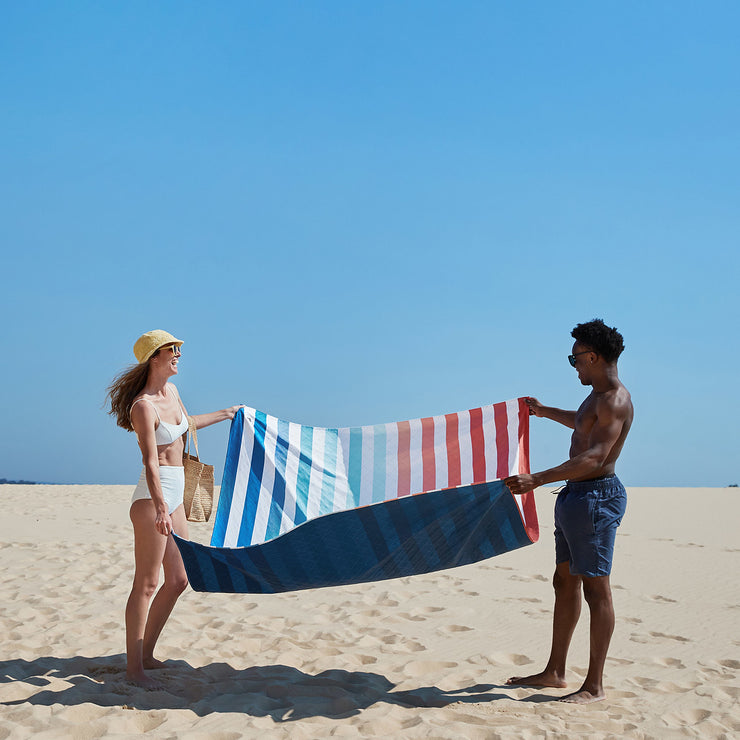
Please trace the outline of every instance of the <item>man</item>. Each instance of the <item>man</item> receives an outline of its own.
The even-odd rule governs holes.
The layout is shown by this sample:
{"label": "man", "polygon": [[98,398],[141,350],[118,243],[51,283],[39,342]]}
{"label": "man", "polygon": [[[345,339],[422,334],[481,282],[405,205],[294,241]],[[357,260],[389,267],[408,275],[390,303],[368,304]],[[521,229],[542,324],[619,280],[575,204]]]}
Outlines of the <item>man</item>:
{"label": "man", "polygon": [[554,468],[529,475],[511,476],[504,481],[513,494],[522,494],[539,486],[562,480],[567,481],[555,504],[556,569],[553,581],[555,597],[551,654],[545,669],[540,673],[524,677],[511,677],[506,684],[564,688],[567,651],[581,610],[581,588],[590,611],[590,658],[588,672],[581,688],[560,700],[575,703],[588,703],[604,699],[602,679],[605,660],[615,620],[609,579],[616,531],[626,509],[626,491],[613,471],[633,420],[633,408],[629,392],[618,379],[617,360],[624,347],[622,335],[597,319],[577,326],[570,333],[575,340],[569,360],[583,385],[592,386],[592,391],[576,412],[543,406],[535,397],[526,399],[531,415],[548,418],[574,429],[568,461]]}

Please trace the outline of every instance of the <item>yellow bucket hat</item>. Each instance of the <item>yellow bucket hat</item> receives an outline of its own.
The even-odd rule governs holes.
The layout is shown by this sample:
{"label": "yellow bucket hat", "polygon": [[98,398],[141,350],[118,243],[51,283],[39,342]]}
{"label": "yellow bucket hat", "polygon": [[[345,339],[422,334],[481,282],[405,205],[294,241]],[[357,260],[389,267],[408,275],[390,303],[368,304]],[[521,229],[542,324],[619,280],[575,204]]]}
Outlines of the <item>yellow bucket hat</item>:
{"label": "yellow bucket hat", "polygon": [[147,332],[138,338],[135,343],[133,349],[134,354],[139,364],[145,363],[154,353],[164,345],[173,344],[180,346],[184,343],[166,331],[157,329]]}

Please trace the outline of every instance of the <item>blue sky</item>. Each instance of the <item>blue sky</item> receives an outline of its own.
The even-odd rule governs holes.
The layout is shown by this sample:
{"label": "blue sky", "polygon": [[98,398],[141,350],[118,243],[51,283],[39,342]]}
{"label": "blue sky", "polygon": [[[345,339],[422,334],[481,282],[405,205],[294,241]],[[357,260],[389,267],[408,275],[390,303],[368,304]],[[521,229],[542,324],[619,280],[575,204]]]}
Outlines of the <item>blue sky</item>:
{"label": "blue sky", "polygon": [[[103,408],[106,385],[132,360],[132,343],[143,331],[163,327],[185,340],[177,387],[194,414],[242,402],[285,418],[323,426],[365,424],[443,413],[528,394],[557,407],[575,408],[586,394],[567,362],[573,325],[600,316],[626,337],[620,375],[633,394],[637,417],[617,471],[628,485],[725,485],[738,482],[738,320],[740,149],[740,6],[730,2],[317,2],[42,2],[5,4],[0,32],[0,214],[3,274],[0,382],[0,477],[64,483],[135,483],[141,464],[134,436],[118,428]],[[532,466],[538,470],[563,461],[570,432],[545,420],[532,420]],[[228,424],[201,433],[201,456],[223,469]]]}

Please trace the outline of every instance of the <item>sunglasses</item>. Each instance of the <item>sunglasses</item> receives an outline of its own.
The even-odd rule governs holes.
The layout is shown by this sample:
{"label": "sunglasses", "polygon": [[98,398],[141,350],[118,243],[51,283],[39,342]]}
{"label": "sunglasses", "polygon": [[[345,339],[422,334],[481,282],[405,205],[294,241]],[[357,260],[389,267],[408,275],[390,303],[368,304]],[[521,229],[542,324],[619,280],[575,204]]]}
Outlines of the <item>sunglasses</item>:
{"label": "sunglasses", "polygon": [[169,345],[162,348],[164,350],[169,350],[172,352],[173,356],[177,357],[181,356],[181,350],[179,346],[177,345]]}
{"label": "sunglasses", "polygon": [[575,368],[576,364],[576,360],[577,356],[588,353],[592,352],[592,350],[587,350],[589,351],[584,351],[573,354],[568,355],[568,360],[571,366]]}

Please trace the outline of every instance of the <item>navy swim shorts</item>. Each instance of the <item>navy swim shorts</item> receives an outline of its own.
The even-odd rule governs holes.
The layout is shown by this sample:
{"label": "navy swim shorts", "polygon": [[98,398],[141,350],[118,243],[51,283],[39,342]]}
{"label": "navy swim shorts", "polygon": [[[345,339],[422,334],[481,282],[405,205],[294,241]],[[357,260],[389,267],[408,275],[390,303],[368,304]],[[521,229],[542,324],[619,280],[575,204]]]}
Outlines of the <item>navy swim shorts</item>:
{"label": "navy swim shorts", "polygon": [[571,575],[593,577],[610,575],[616,531],[626,511],[626,490],[615,474],[588,481],[568,482],[557,498],[554,513],[555,529],[556,563],[568,562]]}

